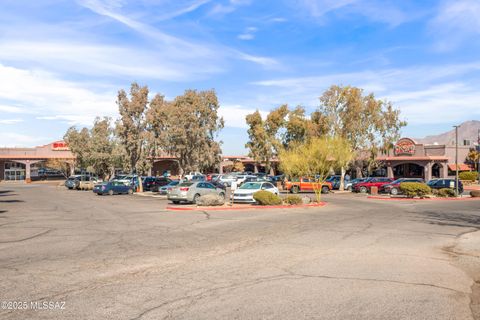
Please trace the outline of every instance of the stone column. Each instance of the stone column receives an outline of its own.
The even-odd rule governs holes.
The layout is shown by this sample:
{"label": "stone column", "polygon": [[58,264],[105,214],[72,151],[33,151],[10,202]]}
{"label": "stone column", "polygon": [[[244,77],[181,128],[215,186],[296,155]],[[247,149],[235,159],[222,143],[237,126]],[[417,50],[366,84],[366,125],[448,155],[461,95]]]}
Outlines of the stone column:
{"label": "stone column", "polygon": [[388,178],[392,178],[393,179],[394,177],[393,168],[391,163],[387,163],[387,176]]}
{"label": "stone column", "polygon": [[259,172],[258,169],[258,165],[256,164],[254,164],[254,173],[258,173]]}
{"label": "stone column", "polygon": [[275,174],[275,172],[273,166],[270,168],[270,173],[268,173],[272,176],[276,175]]}
{"label": "stone column", "polygon": [[432,163],[427,163],[424,167],[424,177],[425,181],[428,181],[432,179]]}
{"label": "stone column", "polygon": [[31,165],[29,160],[28,159],[25,163],[25,170],[26,174],[25,179],[26,183],[31,183]]}
{"label": "stone column", "polygon": [[440,172],[440,178],[447,178],[448,176],[448,163],[442,163],[441,166],[442,166]]}

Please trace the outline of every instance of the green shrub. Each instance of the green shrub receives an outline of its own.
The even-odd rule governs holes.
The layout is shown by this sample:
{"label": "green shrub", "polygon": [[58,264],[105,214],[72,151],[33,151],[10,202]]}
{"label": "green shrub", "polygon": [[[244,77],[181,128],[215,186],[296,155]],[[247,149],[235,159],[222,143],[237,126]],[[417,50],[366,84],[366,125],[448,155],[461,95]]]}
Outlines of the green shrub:
{"label": "green shrub", "polygon": [[455,197],[455,191],[452,189],[446,188],[445,188],[438,190],[437,196],[438,195],[440,197]]}
{"label": "green shrub", "polygon": [[291,205],[298,205],[303,203],[302,198],[300,196],[296,195],[288,195],[285,199],[284,197],[284,202]]}
{"label": "green shrub", "polygon": [[417,182],[403,182],[401,183],[400,184],[400,189],[403,194],[404,194],[408,197],[423,197],[429,194],[431,194],[431,190],[430,187],[423,183]]}
{"label": "green shrub", "polygon": [[459,175],[459,179],[462,180],[471,181],[475,181],[477,179],[478,173],[476,172],[470,172],[466,171],[464,172],[460,172]]}
{"label": "green shrub", "polygon": [[470,193],[471,197],[480,197],[480,190],[472,190]]}
{"label": "green shrub", "polygon": [[278,196],[268,191],[258,191],[253,194],[253,196],[254,200],[260,205],[278,205],[282,204],[282,199]]}

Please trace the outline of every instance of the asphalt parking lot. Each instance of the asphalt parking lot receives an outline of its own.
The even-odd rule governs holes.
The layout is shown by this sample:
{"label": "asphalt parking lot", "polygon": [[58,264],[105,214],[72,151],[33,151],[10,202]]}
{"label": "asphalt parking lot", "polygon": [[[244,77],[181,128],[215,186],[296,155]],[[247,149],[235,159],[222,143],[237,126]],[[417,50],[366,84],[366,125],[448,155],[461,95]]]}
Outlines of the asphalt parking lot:
{"label": "asphalt parking lot", "polygon": [[[155,198],[132,196],[96,196],[91,192],[73,191],[50,185],[0,184],[0,299],[2,303],[0,319],[474,319],[479,313],[479,291],[475,282],[480,280],[480,201],[374,201],[358,195],[340,194],[323,196],[328,206],[320,208],[237,211],[204,211],[174,212],[165,210],[168,201]],[[51,308],[18,310],[4,307],[3,301],[60,303]]]}

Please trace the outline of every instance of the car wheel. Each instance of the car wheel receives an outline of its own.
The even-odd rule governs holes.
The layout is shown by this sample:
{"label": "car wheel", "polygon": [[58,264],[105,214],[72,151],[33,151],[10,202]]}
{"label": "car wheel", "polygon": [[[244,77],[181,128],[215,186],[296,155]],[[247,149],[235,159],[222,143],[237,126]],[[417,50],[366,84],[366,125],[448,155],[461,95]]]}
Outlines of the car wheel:
{"label": "car wheel", "polygon": [[108,193],[108,195],[112,196],[114,194],[113,190],[109,190]]}
{"label": "car wheel", "polygon": [[348,186],[346,189],[346,191],[352,191],[352,186]]}
{"label": "car wheel", "polygon": [[220,194],[219,192],[219,196],[222,196],[220,197],[225,198],[225,193],[221,192]]}
{"label": "car wheel", "polygon": [[128,189],[127,193],[130,195],[133,194],[133,190],[132,189]]}
{"label": "car wheel", "polygon": [[360,193],[367,193],[368,191],[369,190],[365,187],[363,186],[361,187],[360,188]]}
{"label": "car wheel", "polygon": [[172,203],[175,204],[179,204],[180,202],[181,201],[173,200]]}
{"label": "car wheel", "polygon": [[321,190],[322,193],[325,194],[329,193],[330,189],[329,191],[329,187],[325,186],[323,186]]}
{"label": "car wheel", "polygon": [[296,194],[299,192],[299,187],[297,186],[293,186],[290,190],[291,193]]}
{"label": "car wheel", "polygon": [[195,194],[194,198],[193,199],[193,203],[196,203],[198,199],[200,196],[200,194]]}
{"label": "car wheel", "polygon": [[392,196],[393,195],[398,195],[398,193],[399,193],[397,188],[392,188],[390,192]]}

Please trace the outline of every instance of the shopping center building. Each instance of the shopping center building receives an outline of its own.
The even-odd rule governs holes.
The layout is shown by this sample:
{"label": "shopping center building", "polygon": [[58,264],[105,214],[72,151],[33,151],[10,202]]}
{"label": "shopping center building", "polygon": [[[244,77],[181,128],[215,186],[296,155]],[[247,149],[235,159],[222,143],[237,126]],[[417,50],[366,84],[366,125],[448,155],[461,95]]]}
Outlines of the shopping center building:
{"label": "shopping center building", "polygon": [[[449,145],[427,145],[415,142],[412,138],[401,138],[395,145],[393,149],[386,154],[379,155],[376,160],[385,167],[387,176],[393,178],[401,178],[405,177],[412,178],[422,178],[428,181],[434,178],[445,178],[455,176],[456,167],[455,162],[456,148],[455,144]],[[472,170],[470,166],[464,163],[471,147],[466,141],[458,145],[458,171],[467,171]]]}
{"label": "shopping center building", "polygon": [[[376,159],[384,169],[384,175],[394,178],[413,177],[426,179],[450,177],[455,175],[455,145],[426,145],[418,143],[409,138],[402,138],[395,144],[394,149],[385,154],[381,154]],[[55,160],[67,164],[71,175],[74,171],[75,158],[64,141],[57,141],[46,145],[33,148],[0,148],[0,180],[15,181],[30,181],[38,177],[39,168],[48,167],[48,161]],[[221,173],[230,171],[236,162],[241,162],[244,166],[244,171],[259,172],[265,171],[265,166],[258,163],[248,156],[223,156],[217,171]],[[151,174],[160,175],[167,171],[175,177],[179,173],[177,161],[174,157],[164,156],[155,159]],[[458,155],[459,171],[468,171],[472,168],[464,162],[471,147],[462,143],[458,148]],[[275,174],[278,169],[278,159],[272,159],[270,174]]]}

